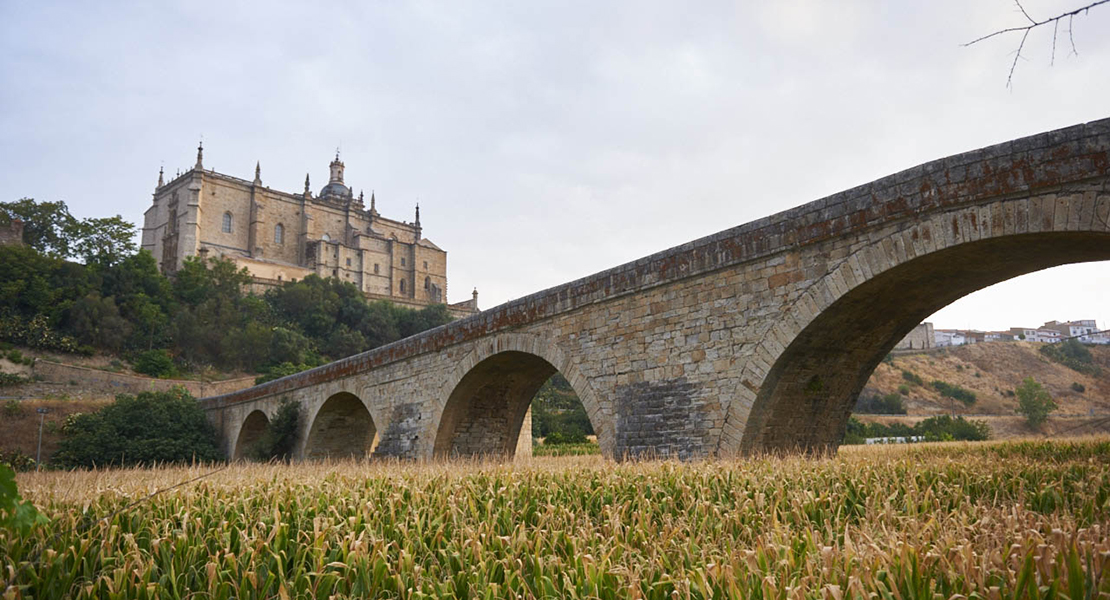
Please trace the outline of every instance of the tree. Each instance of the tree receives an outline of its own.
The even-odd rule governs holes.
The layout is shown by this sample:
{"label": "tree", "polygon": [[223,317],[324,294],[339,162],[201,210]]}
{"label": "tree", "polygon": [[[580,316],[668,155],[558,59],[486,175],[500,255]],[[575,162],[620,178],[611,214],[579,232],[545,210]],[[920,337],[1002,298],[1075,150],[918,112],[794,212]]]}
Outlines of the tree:
{"label": "tree", "polygon": [[118,215],[113,217],[84,219],[73,227],[73,253],[87,264],[97,263],[107,265],[116,264],[135,253],[136,245],[134,240],[135,226]]}
{"label": "tree", "polygon": [[1019,404],[1016,412],[1025,416],[1029,427],[1036,430],[1047,418],[1050,413],[1058,408],[1057,404],[1043,387],[1031,377],[1024,378],[1023,384],[1016,389],[1016,393],[1019,399]]}
{"label": "tree", "polygon": [[130,335],[132,327],[128,321],[121,317],[113,297],[101,297],[98,293],[94,292],[73,303],[65,315],[67,328],[81,343],[110,350],[114,352],[119,352]]}
{"label": "tree", "polygon": [[64,439],[53,459],[62,467],[118,466],[161,463],[204,462],[221,460],[223,456],[218,447],[216,432],[193,397],[181,387],[166,392],[143,392],[137,395],[119,395],[113,403],[95,412],[72,415],[63,426]]}

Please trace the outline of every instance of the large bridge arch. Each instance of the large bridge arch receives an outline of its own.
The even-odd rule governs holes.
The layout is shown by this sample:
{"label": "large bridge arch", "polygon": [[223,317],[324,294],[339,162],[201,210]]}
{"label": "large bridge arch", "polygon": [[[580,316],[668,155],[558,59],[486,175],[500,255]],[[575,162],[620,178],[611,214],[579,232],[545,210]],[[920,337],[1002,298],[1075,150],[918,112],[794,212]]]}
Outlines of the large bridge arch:
{"label": "large bridge arch", "polygon": [[720,446],[721,453],[801,450],[818,452],[835,449],[842,439],[853,402],[882,358],[921,320],[965,295],[1016,276],[1068,263],[1110,260],[1110,186],[1103,184],[1084,189],[1062,190],[1037,196],[1013,198],[946,212],[887,231],[853,253],[807,289],[770,328],[741,378],[745,384],[730,408]]}
{"label": "large bridge arch", "polygon": [[268,415],[261,409],[253,409],[240,424],[230,456],[234,460],[241,460],[249,458],[254,445],[259,442],[269,425],[270,420]]}
{"label": "large bridge arch", "polygon": [[603,453],[612,457],[615,439],[611,418],[607,417],[588,381],[566,354],[550,341],[537,336],[525,334],[502,334],[481,343],[460,362],[445,383],[437,409],[433,453],[435,457],[498,455],[512,457],[525,415],[535,393],[554,373],[559,372],[569,381],[582,402],[597,435]]}
{"label": "large bridge arch", "polygon": [[342,458],[366,458],[371,454],[378,439],[378,431],[369,409],[359,396],[349,391],[338,391],[328,395],[324,401],[315,407],[306,416],[307,427],[300,455],[306,459]]}

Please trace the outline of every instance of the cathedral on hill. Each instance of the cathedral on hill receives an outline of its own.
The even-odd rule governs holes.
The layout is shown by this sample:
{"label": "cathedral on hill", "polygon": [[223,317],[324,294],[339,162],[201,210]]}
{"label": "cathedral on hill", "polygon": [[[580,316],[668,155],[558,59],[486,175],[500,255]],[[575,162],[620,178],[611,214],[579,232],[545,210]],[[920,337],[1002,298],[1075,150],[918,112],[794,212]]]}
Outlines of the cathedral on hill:
{"label": "cathedral on hill", "polygon": [[[188,256],[227,258],[251,273],[256,291],[314,274],[352,283],[370,299],[384,299],[412,307],[446,302],[446,252],[423,237],[418,204],[413,223],[380,216],[372,192],[368,208],[362,191],[357,196],[344,181],[344,164],[337,155],[331,163],[328,183],[314,196],[307,174],[303,193],[296,194],[264,187],[258,164],[252,182],[203,168],[203,147],[198,147],[196,166],[165,183],[161,170],[151,206],[145,213],[141,247],[152,252],[164,274],[172,275]],[[477,291],[468,301],[448,306],[457,316],[477,312]]]}

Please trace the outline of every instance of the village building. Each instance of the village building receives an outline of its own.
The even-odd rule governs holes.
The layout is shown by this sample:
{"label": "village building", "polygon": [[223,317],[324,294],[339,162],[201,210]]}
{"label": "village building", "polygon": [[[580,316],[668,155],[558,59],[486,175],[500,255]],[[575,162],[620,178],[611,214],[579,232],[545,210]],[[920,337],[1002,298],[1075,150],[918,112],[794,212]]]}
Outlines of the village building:
{"label": "village building", "polygon": [[[303,193],[292,193],[264,186],[259,164],[251,181],[203,168],[203,147],[198,147],[196,166],[165,183],[161,170],[150,208],[145,212],[141,246],[152,253],[164,274],[173,275],[189,257],[227,258],[250,272],[256,291],[315,275],[334,278],[353,284],[369,299],[384,299],[414,308],[447,301],[447,252],[423,236],[418,203],[411,222],[384,217],[378,212],[376,197],[372,191],[368,204],[361,190],[357,195],[344,179],[345,165],[337,155],[329,166],[329,182],[314,195],[307,173]],[[457,317],[477,312],[477,290],[469,300],[448,307]]]}
{"label": "village building", "polygon": [[1101,344],[1110,342],[1105,334],[1099,331],[1095,320],[1090,319],[1065,322],[1051,321],[1045,323],[1041,329],[1052,330],[1058,332],[1060,339],[1076,339],[1082,343],[1097,343]]}

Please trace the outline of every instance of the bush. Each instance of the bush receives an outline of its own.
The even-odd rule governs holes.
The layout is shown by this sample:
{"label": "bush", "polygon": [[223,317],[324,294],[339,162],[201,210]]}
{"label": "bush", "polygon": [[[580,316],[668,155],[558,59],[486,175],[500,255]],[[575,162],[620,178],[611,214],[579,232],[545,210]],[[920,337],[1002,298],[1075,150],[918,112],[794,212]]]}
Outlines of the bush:
{"label": "bush", "polygon": [[34,470],[37,465],[35,459],[28,455],[17,449],[7,451],[0,450],[0,465],[5,465],[17,472],[24,472]]}
{"label": "bush", "polygon": [[920,386],[924,386],[924,382],[922,378],[916,374],[911,371],[907,370],[903,370],[902,373],[903,379],[910,383],[911,385]]}
{"label": "bush", "polygon": [[279,364],[271,366],[264,370],[262,374],[255,378],[255,385],[282,378],[286,376],[295,374],[314,367],[308,364],[295,364],[288,362],[284,362]]}
{"label": "bush", "polygon": [[23,500],[19,494],[12,469],[0,463],[0,530],[13,531],[19,536],[27,534],[33,526],[48,523],[46,517],[40,514],[31,503]]}
{"label": "bush", "polygon": [[933,388],[937,390],[943,397],[949,397],[959,401],[966,406],[970,406],[975,403],[977,398],[975,393],[960,386],[937,380],[934,380],[931,384]]}
{"label": "bush", "polygon": [[1051,360],[1081,373],[1098,377],[1101,373],[1101,369],[1095,364],[1089,349],[1077,340],[1072,339],[1054,344],[1047,344],[1041,347],[1039,351]]}
{"label": "bush", "polygon": [[990,438],[990,427],[983,421],[969,421],[961,417],[952,417],[945,414],[923,420],[912,427],[899,423],[885,425],[878,423],[863,423],[852,416],[849,421],[843,444],[863,444],[867,438],[900,437],[922,436],[927,441],[982,441]]}
{"label": "bush", "polygon": [[1057,405],[1046,390],[1030,376],[1023,380],[1023,384],[1017,388],[1016,393],[1019,399],[1019,404],[1016,412],[1026,417],[1027,425],[1031,428],[1036,429],[1046,420],[1049,413],[1057,409]]}
{"label": "bush", "polygon": [[1085,386],[1077,382],[1073,382],[1070,387],[1074,391],[1078,393],[1085,393]]}
{"label": "bush", "polygon": [[269,422],[259,441],[253,447],[248,450],[248,454],[258,460],[266,461],[277,459],[284,461],[289,461],[296,446],[301,414],[301,406],[299,402],[290,400],[283,400],[273,420]]}
{"label": "bush", "polygon": [[15,315],[9,315],[0,319],[0,338],[6,341],[20,344],[33,349],[72,353],[76,352],[78,347],[77,341],[72,337],[60,334],[50,328],[45,317],[39,314],[29,320],[25,320]]}
{"label": "bush", "polygon": [[70,415],[63,427],[64,437],[54,458],[55,462],[64,467],[122,466],[161,463],[204,462],[221,460],[222,456],[217,444],[216,432],[193,397],[180,386],[168,392],[143,392],[137,395],[119,395],[113,403],[93,413]]}
{"label": "bush", "polygon": [[926,419],[918,423],[914,427],[915,434],[924,436],[927,441],[982,441],[990,438],[990,428],[985,421],[970,421],[958,416],[941,415]]}
{"label": "bush", "polygon": [[882,396],[877,395],[865,396],[860,396],[857,401],[854,412],[865,414],[906,414],[906,408],[901,395],[897,393],[893,393]]}
{"label": "bush", "polygon": [[561,432],[557,431],[549,434],[544,440],[544,445],[558,445],[583,444],[588,442],[585,434],[580,431]]}
{"label": "bush", "polygon": [[174,376],[177,372],[172,358],[166,350],[156,349],[139,353],[132,361],[132,367],[135,372],[159,378],[166,378]]}
{"label": "bush", "polygon": [[0,387],[19,385],[31,381],[30,379],[19,375],[6,373],[0,373]]}
{"label": "bush", "polygon": [[908,396],[910,392],[910,389],[908,385],[903,384],[898,387],[898,392],[904,396]]}
{"label": "bush", "polygon": [[2,410],[3,414],[6,418],[21,418],[24,414],[24,410],[21,401],[14,399],[10,399],[5,402]]}

